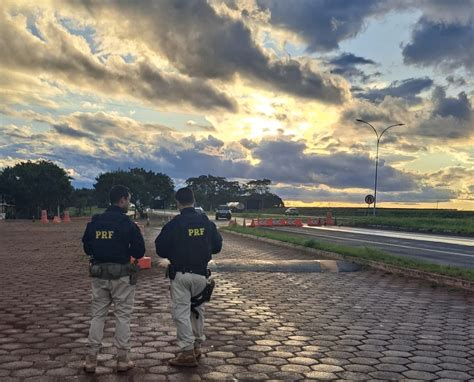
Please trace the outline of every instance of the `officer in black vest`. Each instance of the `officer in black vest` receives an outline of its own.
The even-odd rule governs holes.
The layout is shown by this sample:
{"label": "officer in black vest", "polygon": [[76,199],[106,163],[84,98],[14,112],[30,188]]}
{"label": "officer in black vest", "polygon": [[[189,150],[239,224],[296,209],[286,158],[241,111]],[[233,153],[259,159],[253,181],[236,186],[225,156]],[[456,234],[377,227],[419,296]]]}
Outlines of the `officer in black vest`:
{"label": "officer in black vest", "polygon": [[[171,282],[172,317],[177,327],[177,342],[181,352],[173,359],[169,361],[172,366],[185,366],[190,367],[197,366],[197,361],[201,356],[201,343],[206,339],[203,332],[204,318],[204,305],[191,306],[191,302],[208,291],[209,284],[207,279],[209,275],[207,267],[208,263],[212,258],[212,254],[220,253],[222,246],[222,239],[214,223],[210,221],[206,215],[197,213],[194,208],[194,196],[191,188],[183,188],[178,190],[175,196],[180,214],[164,226],[155,242],[157,255],[170,261],[169,274]],[[210,291],[208,295],[210,299]]]}
{"label": "officer in black vest", "polygon": [[130,321],[134,302],[137,266],[130,264],[130,258],[141,259],[146,251],[143,236],[143,230],[126,215],[130,202],[130,193],[128,188],[117,184],[110,190],[110,201],[111,205],[103,214],[95,215],[87,226],[82,239],[85,253],[91,258],[90,274],[92,278],[92,304],[91,309],[92,317],[88,340],[89,351],[84,364],[84,369],[88,372],[95,372],[97,364],[97,356],[102,344],[104,325],[109,307],[113,302],[116,321],[115,336],[115,343],[118,349],[117,354],[117,371],[126,371],[134,367],[134,363],[128,358],[128,352],[130,348]]}

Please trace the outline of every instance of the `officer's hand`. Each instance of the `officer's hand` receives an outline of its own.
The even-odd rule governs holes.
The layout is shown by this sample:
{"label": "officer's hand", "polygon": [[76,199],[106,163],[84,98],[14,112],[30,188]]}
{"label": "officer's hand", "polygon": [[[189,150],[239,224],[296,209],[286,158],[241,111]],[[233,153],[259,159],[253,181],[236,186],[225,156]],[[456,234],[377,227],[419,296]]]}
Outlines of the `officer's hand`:
{"label": "officer's hand", "polygon": [[145,231],[144,227],[141,223],[135,222],[135,224],[139,229],[142,235],[144,236]]}

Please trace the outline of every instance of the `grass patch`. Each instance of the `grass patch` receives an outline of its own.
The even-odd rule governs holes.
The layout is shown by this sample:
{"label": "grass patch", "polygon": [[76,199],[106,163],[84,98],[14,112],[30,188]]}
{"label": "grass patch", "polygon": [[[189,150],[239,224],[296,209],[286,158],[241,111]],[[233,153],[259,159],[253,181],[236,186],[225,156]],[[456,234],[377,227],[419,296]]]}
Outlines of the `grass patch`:
{"label": "grass patch", "polygon": [[374,261],[391,265],[447,276],[474,282],[474,270],[436,264],[425,261],[390,254],[386,252],[370,247],[355,247],[303,238],[304,237],[258,228],[246,228],[239,226],[232,226],[223,228],[225,230],[252,235],[253,236],[262,237],[302,246],[340,254],[344,257],[353,257],[365,261]]}
{"label": "grass patch", "polygon": [[[455,234],[469,236],[474,236],[474,217],[466,215],[465,217],[447,217],[433,216],[429,217],[401,216],[346,216],[334,215],[336,219],[337,225],[359,227],[381,228],[430,233]],[[261,214],[243,213],[234,215],[240,217],[253,218],[257,217],[262,218],[270,217],[278,219],[286,217],[280,214],[259,213]],[[297,216],[304,221],[309,217],[322,217],[326,215],[321,214],[312,216],[306,215]]]}
{"label": "grass patch", "polygon": [[414,217],[381,217],[351,217],[341,220],[341,223],[345,225],[360,227],[377,227],[403,229],[413,231],[436,233],[451,233],[465,235],[474,235],[474,218],[469,217],[463,218],[458,218],[422,217],[418,218]]}

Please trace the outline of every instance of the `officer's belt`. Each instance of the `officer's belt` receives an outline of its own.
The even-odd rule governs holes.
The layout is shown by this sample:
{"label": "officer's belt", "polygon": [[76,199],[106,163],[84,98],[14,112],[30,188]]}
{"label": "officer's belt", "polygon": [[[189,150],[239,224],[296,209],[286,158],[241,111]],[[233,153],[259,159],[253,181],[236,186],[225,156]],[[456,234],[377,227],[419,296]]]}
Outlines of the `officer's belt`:
{"label": "officer's belt", "polygon": [[108,263],[101,263],[97,264],[93,264],[90,269],[90,273],[91,277],[103,279],[108,280],[113,280],[118,279],[122,277],[129,276],[131,272],[131,268],[132,268],[130,264]]}

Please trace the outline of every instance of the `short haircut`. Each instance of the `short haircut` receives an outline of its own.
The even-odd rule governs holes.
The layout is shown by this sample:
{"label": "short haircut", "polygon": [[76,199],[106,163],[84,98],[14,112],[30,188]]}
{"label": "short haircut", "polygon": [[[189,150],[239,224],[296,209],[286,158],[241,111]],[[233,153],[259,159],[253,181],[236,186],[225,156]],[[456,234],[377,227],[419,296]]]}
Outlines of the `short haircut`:
{"label": "short haircut", "polygon": [[194,200],[194,195],[192,189],[186,187],[178,190],[175,195],[175,199],[182,205],[190,205],[194,203],[195,199]]}
{"label": "short haircut", "polygon": [[109,196],[111,205],[112,204],[117,204],[121,199],[122,198],[127,198],[130,194],[130,189],[122,185],[114,185],[111,190]]}

